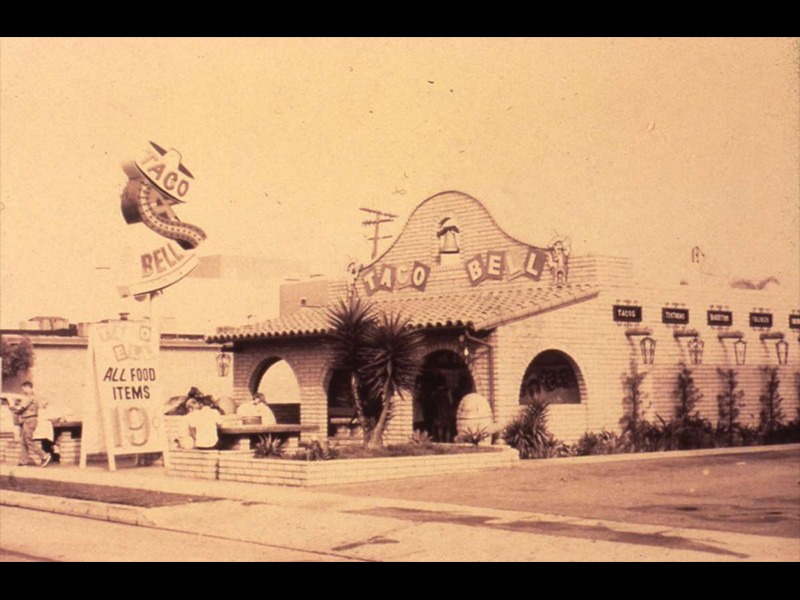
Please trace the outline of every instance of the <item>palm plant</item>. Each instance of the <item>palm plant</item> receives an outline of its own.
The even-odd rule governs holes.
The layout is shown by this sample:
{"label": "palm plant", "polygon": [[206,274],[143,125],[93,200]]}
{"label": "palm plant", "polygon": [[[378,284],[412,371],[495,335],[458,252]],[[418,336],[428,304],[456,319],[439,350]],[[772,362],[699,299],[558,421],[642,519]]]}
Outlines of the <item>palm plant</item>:
{"label": "palm plant", "polygon": [[422,334],[417,330],[412,329],[409,320],[398,314],[388,314],[382,313],[374,327],[367,330],[366,341],[363,353],[364,362],[358,371],[378,415],[369,440],[366,445],[370,447],[378,447],[382,445],[385,428],[392,417],[395,398],[404,399],[402,389],[412,389],[418,372],[418,357],[423,344]]}
{"label": "palm plant", "polygon": [[331,367],[349,373],[351,395],[358,420],[365,437],[365,443],[369,439],[372,429],[365,408],[365,402],[362,396],[359,375],[365,363],[364,351],[368,332],[376,326],[376,318],[372,305],[362,301],[356,296],[341,300],[327,311],[327,317],[331,330],[326,337],[325,342],[332,354]]}

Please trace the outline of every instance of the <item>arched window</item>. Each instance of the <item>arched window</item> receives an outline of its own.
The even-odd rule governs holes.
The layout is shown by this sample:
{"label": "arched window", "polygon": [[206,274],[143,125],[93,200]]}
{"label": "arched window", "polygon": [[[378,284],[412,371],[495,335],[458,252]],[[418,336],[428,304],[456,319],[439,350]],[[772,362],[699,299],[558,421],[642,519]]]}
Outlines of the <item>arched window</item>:
{"label": "arched window", "polygon": [[519,404],[526,404],[536,400],[542,400],[552,404],[579,404],[582,399],[582,392],[585,388],[582,375],[576,363],[566,353],[556,350],[546,350],[535,357],[527,368],[521,384],[519,399]]}

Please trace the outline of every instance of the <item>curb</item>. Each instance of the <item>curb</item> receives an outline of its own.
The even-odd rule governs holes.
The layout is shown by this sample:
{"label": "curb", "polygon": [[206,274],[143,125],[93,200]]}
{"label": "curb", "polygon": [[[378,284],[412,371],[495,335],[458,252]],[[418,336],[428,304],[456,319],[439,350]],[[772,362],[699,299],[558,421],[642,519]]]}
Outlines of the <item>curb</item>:
{"label": "curb", "polygon": [[793,450],[800,449],[800,444],[778,444],[759,446],[717,448],[694,450],[682,450],[602,455],[579,456],[544,459],[532,459],[520,460],[520,464],[529,465],[548,466],[573,464],[636,461],[675,458],[673,459],[700,457],[735,455],[744,454],[757,454],[785,450]]}
{"label": "curb", "polygon": [[116,505],[84,500],[73,499],[61,497],[3,490],[0,494],[0,505],[8,506],[54,513],[131,525],[150,527],[156,527],[156,523],[146,517],[141,509],[134,507]]}

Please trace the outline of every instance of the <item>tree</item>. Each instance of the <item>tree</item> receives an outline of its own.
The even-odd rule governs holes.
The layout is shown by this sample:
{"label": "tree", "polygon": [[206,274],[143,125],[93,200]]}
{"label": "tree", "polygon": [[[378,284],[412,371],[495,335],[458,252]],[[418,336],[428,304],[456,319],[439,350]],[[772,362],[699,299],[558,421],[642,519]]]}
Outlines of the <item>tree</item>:
{"label": "tree", "polygon": [[372,305],[355,297],[348,300],[341,300],[327,312],[332,331],[326,337],[326,343],[331,351],[331,367],[347,372],[350,377],[350,392],[358,420],[364,434],[364,447],[381,447],[385,429],[391,418],[396,397],[403,399],[402,390],[412,387],[418,368],[417,356],[422,344],[422,334],[410,328],[410,323],[399,315],[378,314]]}
{"label": "tree", "polygon": [[5,339],[0,340],[0,354],[2,357],[2,373],[3,377],[12,378],[32,368],[35,360],[35,356],[32,344],[27,337],[23,337],[18,341],[10,342]]}

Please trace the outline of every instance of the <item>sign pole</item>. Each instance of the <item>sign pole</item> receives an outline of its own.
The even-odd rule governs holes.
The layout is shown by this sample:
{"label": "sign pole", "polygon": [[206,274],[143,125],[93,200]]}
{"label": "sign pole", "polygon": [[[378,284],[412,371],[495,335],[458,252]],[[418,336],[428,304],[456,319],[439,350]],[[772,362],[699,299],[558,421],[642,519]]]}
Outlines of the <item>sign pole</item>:
{"label": "sign pole", "polygon": [[[156,290],[148,293],[148,309],[150,322],[157,334],[158,338],[156,347],[158,352],[159,361],[160,363],[161,337],[160,306],[160,301],[156,299],[163,294],[163,290]],[[160,421],[160,427],[162,442],[162,459],[164,468],[170,469],[170,458],[169,437],[166,426],[164,414],[160,412],[158,418]]]}

